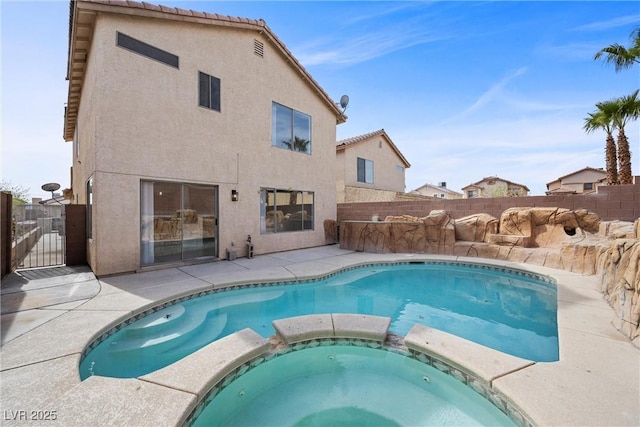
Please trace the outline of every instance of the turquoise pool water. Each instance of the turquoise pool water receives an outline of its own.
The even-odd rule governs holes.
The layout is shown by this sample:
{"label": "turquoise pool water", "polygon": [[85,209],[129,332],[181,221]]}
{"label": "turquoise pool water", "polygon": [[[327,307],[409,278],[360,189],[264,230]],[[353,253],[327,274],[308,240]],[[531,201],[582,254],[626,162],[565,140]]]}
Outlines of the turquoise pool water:
{"label": "turquoise pool water", "polygon": [[356,268],[319,280],[302,283],[249,287],[218,292],[180,302],[150,314],[113,333],[86,354],[79,366],[82,380],[91,375],[128,378],[140,376],[168,365],[215,340],[245,328],[251,328],[265,338],[275,333],[271,323],[275,319],[318,313],[356,313],[386,316],[392,319],[390,331],[404,336],[416,322],[439,329],[513,355],[536,361],[558,361],[557,314],[556,288],[553,284],[530,275],[507,270],[455,263],[422,263],[417,264],[384,265]]}
{"label": "turquoise pool water", "polygon": [[412,358],[385,350],[362,347],[334,345],[314,347],[288,353],[263,363],[241,375],[207,401],[201,412],[195,418],[193,426],[293,426],[350,426],[515,426],[514,422],[480,395],[454,378]]}

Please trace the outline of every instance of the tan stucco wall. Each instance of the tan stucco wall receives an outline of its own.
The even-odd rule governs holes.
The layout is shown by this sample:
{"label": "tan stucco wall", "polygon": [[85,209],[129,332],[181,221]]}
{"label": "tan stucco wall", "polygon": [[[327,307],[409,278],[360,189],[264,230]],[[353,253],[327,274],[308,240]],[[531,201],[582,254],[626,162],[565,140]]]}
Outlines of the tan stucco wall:
{"label": "tan stucco wall", "polygon": [[[596,187],[600,185],[599,181],[606,177],[606,173],[599,173],[595,171],[589,170],[585,170],[570,176],[562,180],[562,187],[565,188],[576,191],[576,193],[589,193],[595,191]],[[584,190],[584,183],[593,183],[593,190]]]}
{"label": "tan stucco wall", "polygon": [[561,187],[561,182],[560,180],[556,180],[547,184],[547,191],[558,189]]}
{"label": "tan stucco wall", "polygon": [[337,199],[337,203],[343,203],[346,201],[345,178],[346,171],[345,170],[345,150],[336,151],[335,172],[336,194]]}
{"label": "tan stucco wall", "polygon": [[[87,183],[96,170],[96,152],[95,148],[97,113],[100,102],[104,95],[104,90],[98,83],[101,77],[100,72],[104,66],[103,58],[98,54],[88,56],[78,115],[83,119],[78,121],[74,135],[74,139],[69,149],[73,150],[72,161],[72,179],[73,203],[86,204],[87,200]],[[97,262],[95,240],[92,238],[87,240],[87,258],[90,265],[94,266]],[[95,234],[95,220],[92,229]]]}
{"label": "tan stucco wall", "polygon": [[[337,182],[342,181],[346,187],[358,187],[381,190],[386,190],[396,192],[405,192],[405,170],[403,162],[382,136],[377,136],[366,140],[355,143],[342,150],[338,151],[336,166],[338,168],[337,177]],[[362,158],[373,161],[374,167],[373,184],[357,182],[357,158]],[[397,171],[396,166],[403,166],[403,171]]]}
{"label": "tan stucco wall", "polygon": [[342,203],[367,202],[377,202],[392,201],[396,199],[398,193],[394,191],[373,189],[358,187],[345,187],[345,201]]}
{"label": "tan stucco wall", "polygon": [[[86,157],[95,143],[95,163],[82,161],[82,166],[74,164],[74,192],[79,194],[81,203],[87,178],[94,174],[93,238],[90,244],[90,263],[97,275],[137,270],[140,266],[140,180],[157,180],[215,185],[219,187],[219,253],[222,258],[233,240],[238,245],[251,233],[257,254],[324,244],[323,220],[336,218],[335,176],[331,173],[335,158],[335,115],[273,48],[268,41],[252,31],[218,28],[201,25],[102,14],[97,18],[79,117],[81,151]],[[260,235],[260,187],[309,191],[315,192],[314,231]],[[271,147],[272,101],[274,101],[312,116],[312,156]],[[179,70],[115,46],[116,30],[179,56]],[[198,70],[221,79],[221,113],[198,106]],[[264,59],[255,55],[253,49],[254,38],[265,43]],[[240,196],[238,202],[230,202],[231,189],[236,189]]]}
{"label": "tan stucco wall", "polygon": [[605,172],[599,172],[591,170],[585,170],[562,179],[563,186],[576,184],[591,183],[595,183],[607,177]]}

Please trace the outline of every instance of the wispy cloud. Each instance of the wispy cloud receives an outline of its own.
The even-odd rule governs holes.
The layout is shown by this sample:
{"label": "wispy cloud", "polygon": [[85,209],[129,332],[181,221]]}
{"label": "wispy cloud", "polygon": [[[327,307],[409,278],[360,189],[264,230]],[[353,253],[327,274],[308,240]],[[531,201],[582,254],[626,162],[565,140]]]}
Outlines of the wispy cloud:
{"label": "wispy cloud", "polygon": [[292,48],[300,62],[306,66],[329,64],[351,65],[371,60],[397,51],[443,39],[444,37],[420,29],[406,30],[400,31],[393,29],[386,29],[376,32],[359,35],[343,39],[332,38],[321,42],[317,40],[304,46]]}
{"label": "wispy cloud", "polygon": [[506,99],[505,98],[505,103],[518,111],[525,112],[548,112],[574,110],[584,110],[587,108],[592,108],[592,106],[584,103],[574,103],[570,104],[564,103],[555,103],[532,101],[525,99],[515,98],[511,97]]}
{"label": "wispy cloud", "polygon": [[428,3],[418,2],[402,2],[392,5],[394,6],[388,7],[385,3],[385,7],[368,10],[368,13],[359,13],[351,17],[349,17],[342,22],[342,26],[347,26],[359,24],[367,21],[376,20],[379,18],[383,18],[396,13],[405,11],[409,9],[416,9],[417,7],[421,8]]}
{"label": "wispy cloud", "polygon": [[571,29],[570,31],[598,31],[625,26],[629,26],[631,24],[635,24],[636,27],[640,22],[640,14],[633,14],[635,15],[630,15],[602,21],[595,22],[578,26]]}
{"label": "wispy cloud", "polygon": [[445,123],[456,121],[469,116],[500,96],[507,84],[517,77],[518,77],[526,73],[528,67],[522,67],[507,75],[487,90],[470,106],[461,112],[446,120]]}
{"label": "wispy cloud", "polygon": [[[366,9],[355,8],[352,16],[341,17],[335,25],[340,29],[331,34],[326,34],[322,37],[309,40],[298,46],[290,46],[292,50],[303,65],[310,66],[327,64],[350,65],[364,62],[416,46],[446,39],[452,37],[446,32],[437,30],[435,23],[442,24],[442,17],[430,16],[422,12],[432,3],[422,2],[410,2],[390,5],[386,3],[381,7],[370,9],[367,14],[361,12]],[[428,22],[435,25],[424,25]]]}
{"label": "wispy cloud", "polygon": [[560,59],[564,61],[571,60],[593,60],[594,54],[602,48],[602,43],[570,43],[570,44],[551,46],[545,46],[536,49],[536,53],[539,53],[545,56],[551,56],[557,59]]}

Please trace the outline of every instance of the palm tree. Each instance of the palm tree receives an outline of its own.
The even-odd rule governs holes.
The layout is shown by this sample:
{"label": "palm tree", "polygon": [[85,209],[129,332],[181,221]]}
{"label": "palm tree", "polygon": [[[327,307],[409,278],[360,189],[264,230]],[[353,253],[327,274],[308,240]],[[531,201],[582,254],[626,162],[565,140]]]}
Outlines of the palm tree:
{"label": "palm tree", "polygon": [[630,34],[631,45],[628,49],[619,44],[615,43],[602,49],[596,53],[593,60],[597,60],[604,56],[605,63],[614,63],[616,72],[633,67],[634,63],[640,63],[640,27],[638,27]]}
{"label": "palm tree", "polygon": [[282,141],[290,150],[292,150],[300,152],[307,152],[307,148],[310,141],[303,138],[297,137],[299,136],[294,136],[294,140]]}
{"label": "palm tree", "polygon": [[612,102],[607,103],[600,103],[596,105],[598,109],[595,113],[589,113],[589,117],[585,119],[584,128],[586,132],[590,133],[598,129],[603,129],[606,133],[605,154],[607,178],[607,185],[614,185],[618,184],[617,158],[617,150],[613,135],[615,127],[613,123],[613,114],[617,111],[617,107]]}
{"label": "palm tree", "polygon": [[621,184],[632,184],[633,180],[631,164],[631,153],[629,147],[629,143],[625,133],[625,127],[628,122],[632,120],[636,120],[640,115],[640,100],[638,96],[640,90],[637,90],[630,95],[619,98],[614,101],[618,108],[616,112],[613,116],[614,123],[618,130],[618,137],[617,141],[618,147],[618,158],[620,169],[619,180]]}
{"label": "palm tree", "polygon": [[294,140],[293,149],[296,151],[303,152],[307,152],[307,148],[308,146],[310,141],[303,138],[301,138],[295,135]]}

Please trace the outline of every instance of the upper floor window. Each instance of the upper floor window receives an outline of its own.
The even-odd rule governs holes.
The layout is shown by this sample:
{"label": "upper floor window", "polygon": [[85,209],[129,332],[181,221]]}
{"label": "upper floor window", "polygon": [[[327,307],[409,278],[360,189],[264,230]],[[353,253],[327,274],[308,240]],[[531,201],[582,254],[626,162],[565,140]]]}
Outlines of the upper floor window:
{"label": "upper floor window", "polygon": [[477,191],[475,190],[468,190],[467,193],[468,198],[472,198],[477,197]]}
{"label": "upper floor window", "polygon": [[121,47],[146,57],[163,63],[172,67],[179,68],[179,57],[173,54],[119,32],[117,32],[117,46]]}
{"label": "upper floor window", "polygon": [[364,183],[373,183],[373,161],[361,158],[357,158],[357,181]]}
{"label": "upper floor window", "polygon": [[220,79],[201,72],[198,73],[199,83],[199,105],[219,112],[221,111],[220,102]]}
{"label": "upper floor window", "polygon": [[400,165],[396,165],[396,170],[399,172],[404,172],[404,167]]}
{"label": "upper floor window", "polygon": [[311,154],[311,117],[305,114],[274,102],[272,105],[272,145],[279,148],[287,149],[308,154]]}

